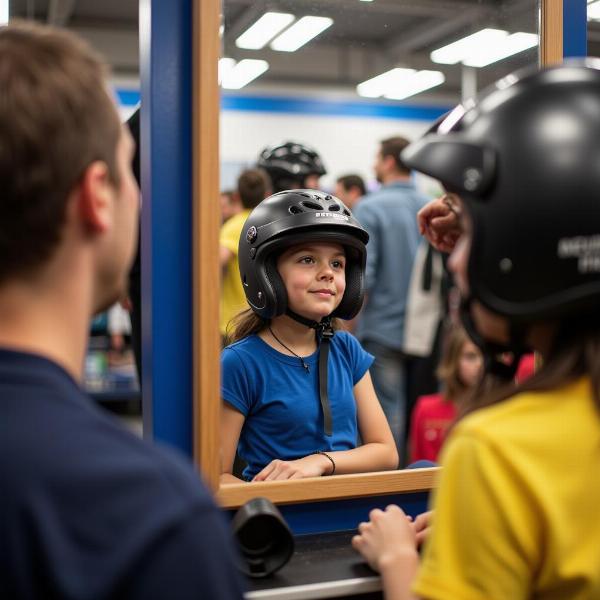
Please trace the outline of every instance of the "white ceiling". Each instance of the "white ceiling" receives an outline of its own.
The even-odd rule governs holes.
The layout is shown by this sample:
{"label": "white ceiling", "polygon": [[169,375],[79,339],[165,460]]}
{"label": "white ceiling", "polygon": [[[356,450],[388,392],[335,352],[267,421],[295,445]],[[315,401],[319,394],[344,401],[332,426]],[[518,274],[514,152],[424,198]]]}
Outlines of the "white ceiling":
{"label": "white ceiling", "polygon": [[[355,0],[224,0],[223,21],[224,27],[223,54],[235,58],[261,58],[269,61],[270,69],[258,80],[242,91],[249,92],[265,89],[297,93],[303,90],[337,91],[353,94],[356,84],[395,66],[443,70],[447,82],[432,92],[411,98],[411,102],[418,101],[447,103],[459,100],[465,74],[460,65],[437,65],[428,59],[431,51],[484,27],[493,27],[516,31],[537,32],[538,9],[536,0],[374,0],[370,2]],[[139,70],[138,31],[138,0],[11,0],[11,17],[32,18],[73,29],[87,39],[107,58],[117,77],[137,78]],[[239,49],[234,45],[235,38],[267,10],[291,12],[298,16],[311,15],[328,16],[334,20],[334,25],[294,54],[277,52],[268,49],[253,51]],[[518,67],[537,63],[537,51],[531,50],[476,71],[477,88],[482,88]],[[600,42],[597,24],[592,24],[589,33],[591,54]]]}

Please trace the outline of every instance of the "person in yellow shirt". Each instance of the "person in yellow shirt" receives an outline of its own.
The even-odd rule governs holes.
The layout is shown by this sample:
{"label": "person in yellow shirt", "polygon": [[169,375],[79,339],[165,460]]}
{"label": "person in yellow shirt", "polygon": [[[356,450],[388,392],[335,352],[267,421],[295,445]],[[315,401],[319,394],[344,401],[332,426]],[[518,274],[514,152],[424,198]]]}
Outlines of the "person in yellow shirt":
{"label": "person in yellow shirt", "polygon": [[232,318],[248,307],[239,274],[239,266],[237,257],[239,240],[243,225],[251,211],[255,207],[268,195],[268,180],[266,174],[257,169],[248,169],[241,173],[237,182],[237,187],[243,210],[229,218],[221,227],[219,241],[220,246],[219,253],[222,272],[220,313],[220,330],[223,341],[226,337],[228,325]]}
{"label": "person in yellow shirt", "polygon": [[[439,179],[446,189],[461,196],[456,206],[439,201],[425,207],[419,216],[421,228],[429,239],[448,243],[448,233],[458,218],[462,231],[448,261],[462,295],[462,319],[484,353],[487,372],[506,378],[505,386],[474,396],[442,452],[442,474],[433,501],[432,525],[421,560],[417,552],[417,529],[397,506],[371,512],[369,523],[361,523],[352,544],[382,576],[386,599],[415,598],[471,600],[520,599],[600,599],[600,521],[597,517],[600,494],[600,274],[600,70],[589,63],[572,63],[508,77],[468,108],[459,107],[418,142],[406,149],[402,157],[407,166]],[[538,372],[515,389],[511,382],[520,355],[531,347],[544,358]],[[497,357],[509,351],[515,359],[510,364]]]}

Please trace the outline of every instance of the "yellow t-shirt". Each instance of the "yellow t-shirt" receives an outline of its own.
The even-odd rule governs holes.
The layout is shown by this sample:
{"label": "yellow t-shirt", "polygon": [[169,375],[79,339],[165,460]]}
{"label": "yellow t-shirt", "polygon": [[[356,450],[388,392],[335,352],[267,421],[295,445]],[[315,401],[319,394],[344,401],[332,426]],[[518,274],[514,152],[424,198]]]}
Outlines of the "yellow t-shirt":
{"label": "yellow t-shirt", "polygon": [[220,245],[225,247],[232,252],[233,256],[227,265],[222,279],[220,311],[220,331],[223,336],[226,332],[227,326],[230,320],[242,310],[248,308],[239,272],[238,253],[239,238],[244,224],[251,211],[243,210],[226,221],[221,228],[219,241]]}
{"label": "yellow t-shirt", "polygon": [[600,417],[592,400],[588,378],[583,378],[575,383],[551,392],[525,393],[470,415],[455,428],[443,452],[441,480],[433,498],[435,517],[431,536],[413,590],[420,597],[430,599],[475,600],[517,600],[526,598],[568,600],[600,598]]}

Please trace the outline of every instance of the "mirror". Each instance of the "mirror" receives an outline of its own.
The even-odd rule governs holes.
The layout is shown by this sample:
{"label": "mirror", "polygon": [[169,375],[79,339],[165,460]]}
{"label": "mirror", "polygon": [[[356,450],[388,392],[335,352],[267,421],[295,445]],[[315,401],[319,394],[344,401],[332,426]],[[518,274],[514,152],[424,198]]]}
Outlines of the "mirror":
{"label": "mirror", "polygon": [[[319,186],[332,191],[336,177],[351,170],[360,173],[370,183],[374,180],[371,168],[379,139],[398,133],[414,138],[427,128],[434,116],[521,66],[560,60],[562,52],[562,3],[543,1],[539,14],[537,2],[518,0],[495,3],[480,1],[429,0],[417,3],[401,0],[282,0],[278,1],[224,0],[221,22],[217,0],[199,3],[199,31],[196,39],[196,179],[197,204],[196,227],[196,355],[195,440],[196,458],[206,478],[215,489],[219,489],[219,367],[218,302],[205,291],[214,287],[207,261],[217,261],[218,191],[232,185],[240,169],[254,165],[261,148],[289,139],[297,139],[319,149],[328,171]],[[277,502],[294,502],[424,489],[432,487],[434,472],[416,470],[341,476],[285,482],[222,485],[217,495],[224,506],[236,506],[253,496],[264,495]],[[432,63],[430,52],[486,27],[514,32],[541,33],[541,44],[482,68]],[[332,18],[333,24],[296,52],[281,52],[268,47],[255,50],[238,48],[235,40],[267,11]],[[444,81],[434,88],[402,100],[359,97],[355,86],[396,66],[442,72]],[[218,57],[231,58],[238,64],[246,58],[266,61],[269,68],[244,87],[231,80],[221,92],[220,137],[221,180],[217,183],[213,149],[217,143],[216,131],[211,126],[211,116],[216,118],[217,102],[216,67]],[[220,24],[223,28],[222,43],[216,38]]]}

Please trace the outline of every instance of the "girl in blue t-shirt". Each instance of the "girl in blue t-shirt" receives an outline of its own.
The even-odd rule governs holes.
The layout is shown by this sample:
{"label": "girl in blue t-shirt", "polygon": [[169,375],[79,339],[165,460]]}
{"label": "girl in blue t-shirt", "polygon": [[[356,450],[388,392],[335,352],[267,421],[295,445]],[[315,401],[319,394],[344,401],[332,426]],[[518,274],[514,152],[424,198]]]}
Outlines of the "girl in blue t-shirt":
{"label": "girl in blue t-shirt", "polygon": [[240,481],[232,473],[236,452],[247,464],[242,477],[249,481],[278,480],[398,468],[398,456],[392,435],[375,393],[368,370],[373,360],[350,333],[339,331],[339,319],[351,319],[359,312],[362,303],[367,234],[343,203],[333,196],[312,190],[297,190],[278,193],[265,200],[251,213],[242,230],[239,247],[240,274],[250,308],[235,319],[230,344],[222,352],[222,482]]}

